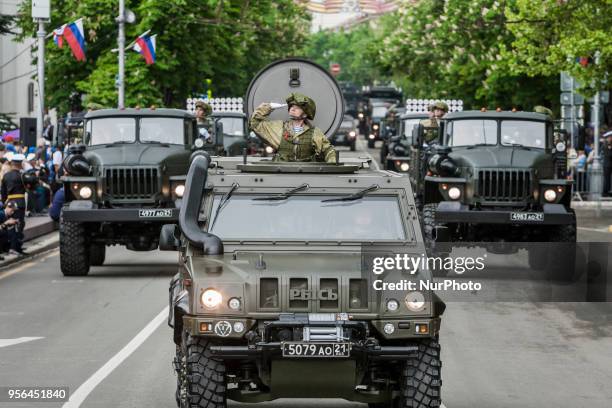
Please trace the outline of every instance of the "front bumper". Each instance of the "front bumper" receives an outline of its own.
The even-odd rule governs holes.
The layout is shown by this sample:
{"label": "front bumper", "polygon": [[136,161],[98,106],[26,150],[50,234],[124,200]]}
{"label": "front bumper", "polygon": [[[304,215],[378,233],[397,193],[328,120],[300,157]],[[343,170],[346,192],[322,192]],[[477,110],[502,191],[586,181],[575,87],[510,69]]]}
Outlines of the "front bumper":
{"label": "front bumper", "polygon": [[71,202],[63,208],[62,213],[63,220],[73,222],[81,222],[85,223],[92,222],[148,222],[171,223],[178,221],[179,209],[175,208],[97,208],[96,204],[88,200],[76,200]]}
{"label": "front bumper", "polygon": [[524,225],[564,225],[575,224],[575,215],[560,204],[544,204],[542,210],[536,212],[544,214],[542,219],[521,219],[512,218],[512,214],[521,213],[515,209],[501,210],[482,210],[470,209],[468,205],[457,202],[444,201],[438,204],[436,212],[436,222],[443,223],[495,224]]}

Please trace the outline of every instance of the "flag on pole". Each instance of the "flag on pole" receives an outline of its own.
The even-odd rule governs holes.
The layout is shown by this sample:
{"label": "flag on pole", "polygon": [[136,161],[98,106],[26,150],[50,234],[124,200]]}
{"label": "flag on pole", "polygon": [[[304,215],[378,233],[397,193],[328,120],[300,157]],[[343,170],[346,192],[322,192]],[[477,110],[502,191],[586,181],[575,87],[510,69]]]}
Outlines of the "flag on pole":
{"label": "flag on pole", "polygon": [[143,56],[147,65],[150,65],[154,63],[156,59],[156,35],[150,36],[145,33],[137,38],[133,47],[134,50],[139,53]]}
{"label": "flag on pole", "polygon": [[86,46],[83,27],[82,18],[69,24],[62,27],[62,36],[68,43],[70,47],[75,58],[79,61],[86,61],[85,51],[86,53]]}
{"label": "flag on pole", "polygon": [[66,23],[59,28],[54,30],[53,33],[53,37],[54,41],[59,48],[63,48],[63,36],[64,28],[66,27]]}

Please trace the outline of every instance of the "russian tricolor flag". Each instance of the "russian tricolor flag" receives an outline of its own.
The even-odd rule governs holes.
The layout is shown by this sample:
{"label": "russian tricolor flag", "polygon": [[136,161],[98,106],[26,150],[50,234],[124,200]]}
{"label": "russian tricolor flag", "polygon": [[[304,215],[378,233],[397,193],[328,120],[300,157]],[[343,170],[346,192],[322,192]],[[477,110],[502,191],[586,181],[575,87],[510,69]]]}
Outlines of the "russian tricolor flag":
{"label": "russian tricolor flag", "polygon": [[67,41],[75,58],[79,61],[86,61],[85,53],[86,51],[86,46],[83,27],[82,18],[72,23],[64,25],[58,29],[54,30],[53,35],[55,43],[61,48],[63,47],[63,40]]}
{"label": "russian tricolor flag", "polygon": [[150,65],[154,63],[156,59],[156,35],[150,36],[146,34],[143,34],[136,39],[133,49],[144,57],[147,65]]}

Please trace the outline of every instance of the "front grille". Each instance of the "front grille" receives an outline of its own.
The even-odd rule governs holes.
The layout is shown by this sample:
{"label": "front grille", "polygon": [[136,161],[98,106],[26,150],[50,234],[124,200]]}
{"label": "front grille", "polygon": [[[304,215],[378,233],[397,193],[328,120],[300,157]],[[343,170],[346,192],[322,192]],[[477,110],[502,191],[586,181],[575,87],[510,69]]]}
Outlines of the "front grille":
{"label": "front grille", "polygon": [[106,185],[106,194],[110,196],[110,199],[120,200],[147,199],[153,199],[160,192],[161,186],[158,169],[154,167],[115,167],[105,169]]}
{"label": "front grille", "polygon": [[475,196],[481,198],[484,202],[493,203],[513,203],[526,202],[532,193],[531,175],[529,170],[510,170],[488,169],[480,169],[478,175]]}

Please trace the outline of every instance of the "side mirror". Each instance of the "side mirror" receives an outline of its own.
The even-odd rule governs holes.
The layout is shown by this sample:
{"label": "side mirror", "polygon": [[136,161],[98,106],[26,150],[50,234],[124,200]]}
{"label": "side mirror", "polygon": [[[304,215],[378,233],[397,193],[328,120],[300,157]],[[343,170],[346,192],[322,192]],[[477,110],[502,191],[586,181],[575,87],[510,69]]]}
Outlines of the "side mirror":
{"label": "side mirror", "polygon": [[91,132],[87,131],[84,136],[83,143],[83,144],[88,145],[90,144],[91,138]]}
{"label": "side mirror", "polygon": [[442,119],[439,123],[438,136],[438,140],[440,145],[443,145],[444,143],[444,137],[446,129],[446,122],[443,120]]}
{"label": "side mirror", "polygon": [[215,124],[215,144],[221,146],[223,145],[224,138],[223,131],[223,123],[220,121],[216,121]]}
{"label": "side mirror", "polygon": [[424,137],[424,127],[423,125],[419,123],[413,127],[411,144],[412,146],[417,148],[421,146],[422,146]]}
{"label": "side mirror", "polygon": [[180,241],[178,237],[179,233],[178,225],[174,224],[167,224],[163,225],[160,233],[159,244],[159,249],[162,251],[177,251],[180,245]]}

